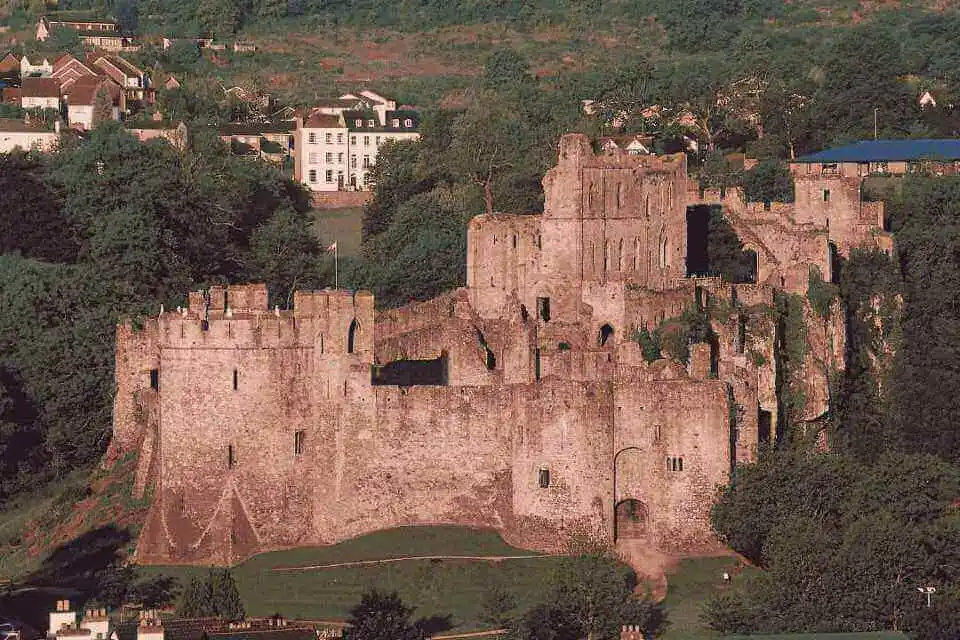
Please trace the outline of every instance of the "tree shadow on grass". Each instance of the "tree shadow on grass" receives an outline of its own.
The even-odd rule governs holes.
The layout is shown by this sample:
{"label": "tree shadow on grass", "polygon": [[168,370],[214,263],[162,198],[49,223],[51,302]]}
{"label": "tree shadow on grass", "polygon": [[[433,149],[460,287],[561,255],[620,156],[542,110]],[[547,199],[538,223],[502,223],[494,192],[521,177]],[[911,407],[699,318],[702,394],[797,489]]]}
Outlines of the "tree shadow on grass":
{"label": "tree shadow on grass", "polygon": [[422,630],[427,637],[429,637],[453,628],[452,617],[449,615],[435,615],[418,619],[413,625]]}
{"label": "tree shadow on grass", "polygon": [[79,604],[95,595],[105,573],[120,565],[123,559],[123,552],[132,539],[130,531],[112,525],[108,525],[84,533],[54,549],[43,561],[38,569],[26,577],[6,594],[0,594],[0,609],[14,612],[28,625],[38,629],[46,629],[46,617],[59,599],[69,599]]}

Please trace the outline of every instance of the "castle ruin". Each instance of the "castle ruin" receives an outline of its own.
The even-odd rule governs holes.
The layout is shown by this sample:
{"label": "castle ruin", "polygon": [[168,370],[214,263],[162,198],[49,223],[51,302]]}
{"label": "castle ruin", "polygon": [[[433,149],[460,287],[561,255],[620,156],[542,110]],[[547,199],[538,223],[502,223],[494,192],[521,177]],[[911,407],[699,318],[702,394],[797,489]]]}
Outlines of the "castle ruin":
{"label": "castle ruin", "polygon": [[[795,166],[796,203],[746,203],[737,191],[700,193],[687,177],[686,156],[595,155],[586,137],[567,134],[559,144],[559,163],[544,176],[545,208],[543,215],[478,215],[468,224],[467,287],[406,308],[377,312],[371,293],[334,290],[296,292],[292,311],[269,310],[264,285],[217,287],[190,294],[188,307],[117,329],[115,421],[111,455],[138,451],[137,492],[153,487],[154,499],[135,552],[139,563],[234,563],[258,552],[291,546],[329,544],[379,529],[404,525],[454,524],[497,528],[514,545],[555,552],[579,535],[598,536],[611,544],[629,540],[672,554],[716,547],[708,515],[718,487],[725,484],[736,464],[753,460],[760,442],[775,439],[779,413],[777,325],[771,314],[776,291],[805,295],[812,267],[830,280],[832,250],[846,255],[853,246],[888,246],[881,203],[861,202],[858,178],[807,165]],[[718,203],[745,246],[756,254],[756,283],[687,277],[688,206]],[[803,418],[814,421],[827,411],[829,372],[842,368],[844,329],[841,314],[818,319],[808,309]],[[713,340],[690,344],[687,361],[645,360],[634,333],[677,317],[691,308],[708,315]]]}

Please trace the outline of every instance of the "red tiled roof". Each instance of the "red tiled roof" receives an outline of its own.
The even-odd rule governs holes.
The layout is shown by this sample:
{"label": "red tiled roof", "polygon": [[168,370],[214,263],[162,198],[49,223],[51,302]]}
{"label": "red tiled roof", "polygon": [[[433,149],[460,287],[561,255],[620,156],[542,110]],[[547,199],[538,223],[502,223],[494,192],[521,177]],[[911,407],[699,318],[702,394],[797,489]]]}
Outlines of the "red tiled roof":
{"label": "red tiled roof", "polygon": [[25,132],[46,131],[47,129],[36,125],[30,124],[18,119],[12,119],[0,118],[0,131],[7,132]]}
{"label": "red tiled roof", "polygon": [[308,116],[304,125],[307,128],[337,128],[341,126],[339,116],[315,112]]}
{"label": "red tiled roof", "polygon": [[58,80],[53,78],[35,77],[27,77],[22,80],[21,86],[22,97],[60,97],[60,84]]}
{"label": "red tiled roof", "polygon": [[11,71],[20,71],[20,60],[12,53],[7,53],[0,61],[0,73],[3,73]]}

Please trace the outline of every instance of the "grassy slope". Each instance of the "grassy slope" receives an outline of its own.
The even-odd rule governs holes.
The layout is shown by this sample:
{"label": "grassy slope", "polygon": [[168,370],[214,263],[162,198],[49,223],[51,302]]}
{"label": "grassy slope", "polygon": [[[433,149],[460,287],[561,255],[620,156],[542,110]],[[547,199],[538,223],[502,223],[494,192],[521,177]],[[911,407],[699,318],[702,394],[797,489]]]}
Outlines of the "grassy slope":
{"label": "grassy slope", "polygon": [[[278,612],[288,616],[312,619],[344,619],[363,592],[373,587],[398,591],[404,600],[417,606],[417,616],[451,615],[450,623],[458,629],[471,630],[485,627],[480,618],[484,593],[495,584],[515,594],[522,610],[537,603],[557,564],[559,558],[527,559],[501,561],[421,560],[379,565],[350,567],[291,573],[270,571],[277,567],[313,565],[420,555],[461,555],[484,556],[528,555],[532,552],[508,546],[495,532],[454,527],[407,527],[377,532],[328,547],[304,548],[261,554],[236,567],[233,571],[249,615],[268,615]],[[143,567],[143,573],[174,575],[184,583],[207,570],[201,567]]]}
{"label": "grassy slope", "polygon": [[[109,525],[128,532],[131,540],[136,538],[150,504],[150,495],[138,500],[132,496],[136,459],[135,455],[126,455],[110,469],[78,470],[56,482],[50,483],[35,493],[23,496],[0,512],[0,578],[17,581],[26,578],[39,569],[50,554],[80,535]],[[132,552],[132,543],[125,551]]]}

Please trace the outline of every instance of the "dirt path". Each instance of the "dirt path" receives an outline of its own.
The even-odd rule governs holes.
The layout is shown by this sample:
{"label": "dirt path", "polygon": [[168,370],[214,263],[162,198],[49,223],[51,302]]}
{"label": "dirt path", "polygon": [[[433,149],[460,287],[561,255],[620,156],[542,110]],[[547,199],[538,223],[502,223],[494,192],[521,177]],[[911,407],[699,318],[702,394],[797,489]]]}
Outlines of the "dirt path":
{"label": "dirt path", "polygon": [[551,558],[557,556],[539,555],[482,556],[450,555],[410,556],[371,560],[362,560],[337,563],[291,567],[277,567],[269,570],[273,572],[292,572],[309,571],[348,567],[375,565],[409,561],[438,560],[464,560],[497,562],[509,560]]}

